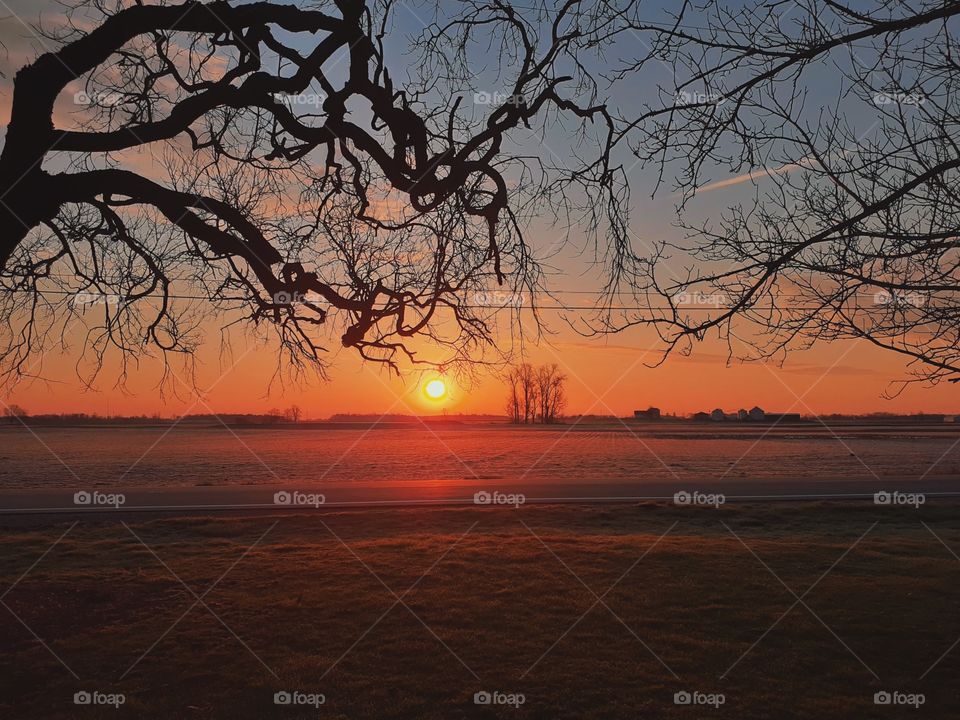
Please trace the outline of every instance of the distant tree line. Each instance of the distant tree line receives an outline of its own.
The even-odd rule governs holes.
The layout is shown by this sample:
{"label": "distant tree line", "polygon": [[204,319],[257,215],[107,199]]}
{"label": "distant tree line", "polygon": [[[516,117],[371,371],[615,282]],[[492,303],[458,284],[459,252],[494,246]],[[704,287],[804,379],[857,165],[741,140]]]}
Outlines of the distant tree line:
{"label": "distant tree line", "polygon": [[82,425],[89,424],[96,425],[109,424],[113,425],[162,424],[176,423],[181,424],[197,423],[262,424],[295,423],[303,420],[303,410],[295,404],[284,410],[272,409],[264,414],[243,413],[245,414],[227,413],[188,414],[179,418],[162,418],[160,414],[127,416],[119,415],[104,415],[81,413],[54,413],[31,415],[22,406],[11,404],[0,410],[0,423],[15,425]]}
{"label": "distant tree line", "polygon": [[507,398],[506,409],[507,415],[513,423],[519,424],[542,423],[549,424],[557,421],[566,405],[565,383],[567,378],[555,363],[535,368],[527,362],[513,367],[505,375],[507,386]]}

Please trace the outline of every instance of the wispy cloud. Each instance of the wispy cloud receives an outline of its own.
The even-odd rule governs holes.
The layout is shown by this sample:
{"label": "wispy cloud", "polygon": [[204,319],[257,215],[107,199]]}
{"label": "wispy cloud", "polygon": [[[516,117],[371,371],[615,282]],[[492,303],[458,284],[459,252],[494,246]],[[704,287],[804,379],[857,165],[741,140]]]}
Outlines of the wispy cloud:
{"label": "wispy cloud", "polygon": [[697,188],[697,193],[703,193],[738,185],[748,182],[759,180],[764,178],[788,173],[801,168],[807,167],[811,164],[810,160],[804,159],[799,162],[785,164],[775,168],[755,170],[746,173],[722,180],[712,182]]}

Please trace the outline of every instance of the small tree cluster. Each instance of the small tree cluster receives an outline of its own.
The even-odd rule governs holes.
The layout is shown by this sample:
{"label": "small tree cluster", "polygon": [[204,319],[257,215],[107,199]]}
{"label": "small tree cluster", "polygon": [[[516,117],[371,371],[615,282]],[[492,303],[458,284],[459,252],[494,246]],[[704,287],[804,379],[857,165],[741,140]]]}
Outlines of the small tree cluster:
{"label": "small tree cluster", "polygon": [[511,422],[518,424],[541,423],[550,424],[558,419],[566,404],[565,383],[567,379],[556,364],[545,365],[535,368],[527,362],[511,368],[505,376],[508,391],[506,411]]}
{"label": "small tree cluster", "polygon": [[291,405],[284,413],[284,419],[289,422],[299,422],[302,418],[303,414],[301,408],[296,405]]}
{"label": "small tree cluster", "polygon": [[293,422],[299,422],[303,417],[303,411],[298,405],[292,405],[284,410],[277,408],[273,408],[266,414],[270,417],[275,418],[276,421]]}
{"label": "small tree cluster", "polygon": [[26,409],[16,404],[12,404],[3,408],[2,415],[8,423],[20,423],[25,418],[29,417],[29,414]]}

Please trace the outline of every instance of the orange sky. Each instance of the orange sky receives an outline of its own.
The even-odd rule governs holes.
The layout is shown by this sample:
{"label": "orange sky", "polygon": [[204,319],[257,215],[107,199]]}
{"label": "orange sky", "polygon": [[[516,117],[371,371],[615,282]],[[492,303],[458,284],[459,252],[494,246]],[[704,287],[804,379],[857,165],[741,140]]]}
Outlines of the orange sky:
{"label": "orange sky", "polygon": [[[944,383],[932,389],[913,385],[892,401],[880,397],[890,380],[905,376],[899,359],[860,343],[836,343],[789,356],[784,368],[759,364],[736,364],[727,368],[719,343],[699,345],[692,357],[672,357],[658,369],[644,366],[658,358],[643,331],[635,331],[604,341],[587,341],[567,331],[530,351],[531,362],[557,362],[568,375],[569,412],[623,415],[650,405],[681,414],[721,407],[730,410],[758,405],[768,410],[823,414],[835,412],[960,412],[960,387]],[[15,389],[5,400],[19,403],[32,412],[80,412],[178,415],[185,412],[258,412],[297,403],[309,418],[323,418],[335,413],[502,413],[504,394],[499,380],[487,373],[470,385],[449,377],[450,393],[442,402],[429,402],[421,392],[422,383],[436,374],[411,371],[398,379],[377,366],[361,364],[350,352],[340,352],[328,383],[313,381],[298,387],[269,387],[276,359],[265,349],[235,348],[232,360],[218,357],[217,346],[207,346],[200,354],[199,386],[208,390],[199,398],[179,380],[172,382],[182,397],[158,395],[159,365],[146,360],[128,383],[127,393],[112,387],[117,373],[105,370],[97,392],[86,392],[74,374],[74,355],[48,355],[43,360],[43,375],[53,382],[28,381]]]}
{"label": "orange sky", "polygon": [[[725,348],[715,341],[699,345],[691,358],[673,357],[658,369],[644,366],[657,360],[653,334],[639,328],[605,340],[585,341],[554,317],[552,342],[530,349],[530,362],[557,362],[568,375],[569,412],[615,413],[621,415],[652,405],[679,414],[722,407],[728,410],[759,405],[770,411],[813,413],[890,411],[895,412],[960,412],[960,385],[942,384],[932,389],[913,385],[892,401],[880,397],[890,382],[906,377],[902,359],[861,343],[834,343],[788,357],[785,368],[757,364],[725,366]],[[219,358],[215,327],[207,335],[215,339],[200,352],[199,386],[210,389],[199,399],[184,384],[179,385],[180,397],[158,393],[159,365],[147,360],[133,374],[125,391],[112,386],[117,374],[106,368],[95,393],[85,390],[75,374],[76,350],[42,357],[43,381],[24,382],[2,399],[24,405],[31,412],[80,412],[177,415],[186,412],[259,412],[296,403],[304,409],[307,417],[319,418],[342,412],[367,413],[400,412],[502,413],[504,392],[497,378],[486,374],[469,386],[450,379],[450,395],[441,403],[427,402],[419,388],[425,379],[415,370],[398,379],[377,366],[363,365],[352,352],[339,352],[328,383],[310,382],[298,387],[269,387],[276,360],[269,350],[238,343],[232,360]],[[641,251],[645,241],[676,235],[674,199],[665,195],[651,200],[642,179],[634,169],[633,229]],[[9,114],[9,80],[40,45],[15,16],[0,19],[0,36],[7,51],[1,65],[0,116]],[[747,179],[763,184],[764,176],[714,177],[697,203],[700,214],[709,218],[753,192]],[[560,276],[566,290],[596,288],[580,277],[583,259],[568,258]],[[12,11],[35,21],[41,10],[61,12],[53,3],[37,3],[33,0],[11,0]],[[57,123],[69,124],[70,107],[58,106]],[[539,236],[544,248],[552,242],[549,236]]]}

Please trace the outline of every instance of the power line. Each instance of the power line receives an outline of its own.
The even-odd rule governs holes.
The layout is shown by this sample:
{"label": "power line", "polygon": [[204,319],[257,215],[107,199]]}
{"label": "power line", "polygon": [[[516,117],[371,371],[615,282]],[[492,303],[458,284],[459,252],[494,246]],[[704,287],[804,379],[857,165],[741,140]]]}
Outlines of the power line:
{"label": "power line", "polygon": [[[620,290],[610,293],[602,289],[595,290],[552,288],[545,288],[532,291],[517,289],[517,290],[497,286],[482,290],[470,291],[470,294],[505,294],[509,295],[540,294],[545,296],[562,295],[586,295],[600,297],[611,295],[615,297],[636,294],[628,290]],[[691,290],[687,291],[678,291],[672,295],[708,296],[724,294],[720,291],[712,292]],[[797,293],[775,293],[779,299],[809,299],[808,295]],[[42,290],[40,294],[81,294],[87,291]],[[193,296],[178,294],[170,294],[170,298],[201,299],[209,299],[207,295],[199,296]],[[867,298],[873,298],[875,294],[888,292],[879,287],[875,292],[863,292],[856,295]],[[74,279],[74,275],[52,273],[44,277]],[[174,278],[166,278],[173,282],[193,282],[194,278]],[[6,292],[32,292],[28,289],[17,288],[10,288]],[[116,293],[100,293],[104,295],[116,295]],[[711,303],[699,303],[706,305]]]}
{"label": "power line", "polygon": [[[548,305],[514,304],[497,305],[489,304],[462,304],[457,306],[462,309],[480,310],[555,311],[610,311],[639,312],[672,311],[671,306],[629,305]],[[112,300],[94,300],[78,302],[73,305],[91,308],[106,305],[122,305],[119,296],[106,294],[74,292],[50,290],[37,292],[39,296],[50,295],[62,296],[94,295],[103,298],[108,297]],[[238,302],[247,302],[249,298],[234,297],[218,298],[202,295],[169,294],[164,297],[168,299]],[[728,306],[718,305],[689,306],[681,304],[675,307],[679,311],[716,311],[732,309]],[[763,306],[755,305],[745,309],[751,311],[774,311],[788,309],[782,306]],[[821,305],[799,306],[788,308],[803,311],[815,311],[823,309]],[[148,295],[137,300],[144,300],[163,297],[159,295]],[[13,289],[6,292],[15,292],[30,293],[28,289]],[[292,307],[296,303],[286,304],[277,303],[278,307]],[[880,305],[875,309],[886,310],[893,306]],[[872,308],[860,307],[864,310]]]}

